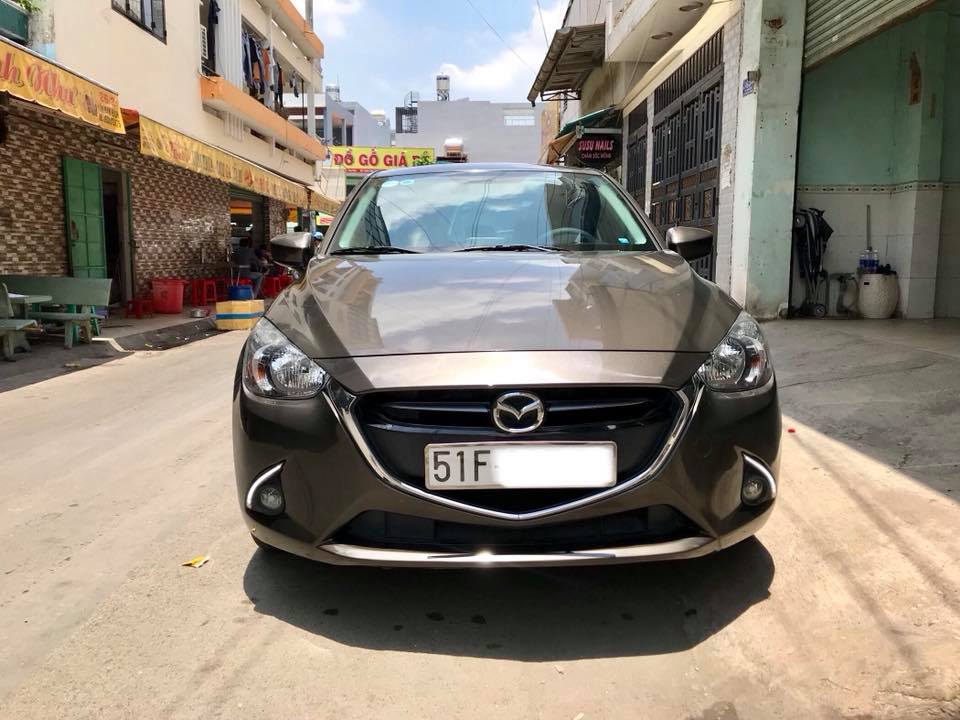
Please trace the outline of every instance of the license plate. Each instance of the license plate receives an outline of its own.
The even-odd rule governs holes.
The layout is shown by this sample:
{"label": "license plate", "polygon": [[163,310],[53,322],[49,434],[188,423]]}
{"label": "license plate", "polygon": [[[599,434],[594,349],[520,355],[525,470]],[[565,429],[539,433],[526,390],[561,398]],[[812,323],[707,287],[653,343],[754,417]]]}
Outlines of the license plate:
{"label": "license plate", "polygon": [[425,471],[426,487],[432,490],[496,489],[517,489],[596,488],[610,487],[616,484],[616,444],[611,442],[572,443],[501,442],[481,444],[430,444],[425,447]]}

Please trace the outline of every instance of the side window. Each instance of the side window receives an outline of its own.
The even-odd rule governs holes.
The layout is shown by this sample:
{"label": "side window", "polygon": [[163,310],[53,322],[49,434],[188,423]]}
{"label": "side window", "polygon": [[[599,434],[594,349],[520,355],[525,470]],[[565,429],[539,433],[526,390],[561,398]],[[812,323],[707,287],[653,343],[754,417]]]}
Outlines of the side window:
{"label": "side window", "polygon": [[165,9],[165,0],[112,0],[112,7],[130,20],[162,41],[166,42]]}

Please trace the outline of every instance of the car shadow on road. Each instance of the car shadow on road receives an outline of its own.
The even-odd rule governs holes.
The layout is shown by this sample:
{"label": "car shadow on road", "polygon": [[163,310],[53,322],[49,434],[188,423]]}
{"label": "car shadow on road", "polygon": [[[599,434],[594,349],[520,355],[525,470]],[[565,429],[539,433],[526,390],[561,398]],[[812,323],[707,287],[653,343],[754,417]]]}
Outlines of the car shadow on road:
{"label": "car shadow on road", "polygon": [[355,568],[329,566],[286,555],[255,551],[244,574],[244,589],[257,611],[342,644],[370,649],[535,661],[552,661],[670,653],[690,649],[726,626],[753,605],[767,599],[775,568],[772,557],[760,542],[753,538],[722,552],[694,560],[601,567],[527,569],[444,570]]}

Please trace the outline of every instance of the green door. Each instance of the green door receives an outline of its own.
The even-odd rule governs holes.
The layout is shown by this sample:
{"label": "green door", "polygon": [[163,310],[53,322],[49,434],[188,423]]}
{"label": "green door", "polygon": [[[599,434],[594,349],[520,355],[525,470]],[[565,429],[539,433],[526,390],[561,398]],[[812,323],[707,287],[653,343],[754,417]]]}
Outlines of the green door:
{"label": "green door", "polygon": [[96,164],[65,156],[63,162],[66,226],[71,272],[74,277],[107,278],[103,207],[102,169]]}

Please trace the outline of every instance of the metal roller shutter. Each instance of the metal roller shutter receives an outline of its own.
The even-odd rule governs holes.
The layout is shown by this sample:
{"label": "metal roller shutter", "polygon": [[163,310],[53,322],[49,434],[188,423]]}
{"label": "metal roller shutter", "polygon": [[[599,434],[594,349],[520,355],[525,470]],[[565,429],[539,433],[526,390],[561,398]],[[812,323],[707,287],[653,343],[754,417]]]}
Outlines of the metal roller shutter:
{"label": "metal roller shutter", "polygon": [[906,15],[930,4],[935,0],[808,0],[807,4],[804,55],[804,68],[809,67],[831,56],[872,35]]}

